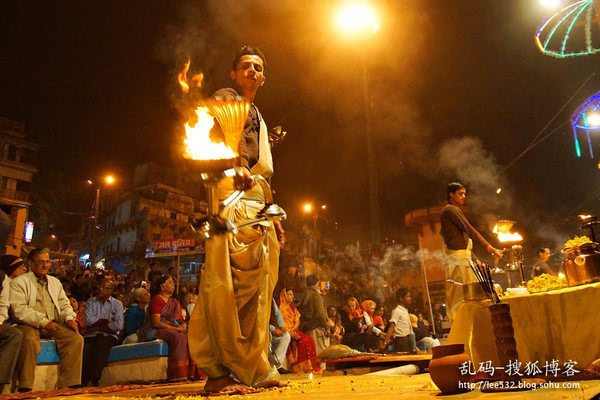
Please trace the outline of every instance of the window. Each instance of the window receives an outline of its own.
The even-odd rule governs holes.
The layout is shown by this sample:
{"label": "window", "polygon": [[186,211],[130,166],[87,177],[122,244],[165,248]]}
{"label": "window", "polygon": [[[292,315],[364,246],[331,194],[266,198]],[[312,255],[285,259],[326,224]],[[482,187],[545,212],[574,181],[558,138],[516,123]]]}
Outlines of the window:
{"label": "window", "polygon": [[20,150],[20,159],[19,161],[24,164],[35,166],[37,163],[37,151],[33,149],[24,147],[23,146]]}
{"label": "window", "polygon": [[22,180],[17,180],[16,185],[16,190],[19,191],[26,192],[30,192],[31,190],[31,182],[24,181]]}
{"label": "window", "polygon": [[175,220],[177,219],[177,214],[175,212],[171,212],[170,215],[170,219]]}
{"label": "window", "polygon": [[2,177],[2,181],[1,185],[2,189],[13,190],[11,191],[17,190],[17,186],[18,182],[16,179],[7,177]]}
{"label": "window", "polygon": [[17,147],[13,145],[9,144],[7,147],[7,155],[6,157],[7,159],[12,161],[16,161],[17,153]]}

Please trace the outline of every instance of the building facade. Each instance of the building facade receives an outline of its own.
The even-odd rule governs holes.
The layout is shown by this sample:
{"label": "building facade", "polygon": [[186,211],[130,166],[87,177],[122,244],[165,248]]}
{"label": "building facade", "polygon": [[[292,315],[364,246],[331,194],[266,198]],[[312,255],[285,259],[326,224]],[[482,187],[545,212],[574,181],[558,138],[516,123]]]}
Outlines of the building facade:
{"label": "building facade", "polygon": [[100,232],[98,238],[97,260],[104,260],[105,264],[117,269],[126,269],[133,265],[139,266],[146,264],[146,250],[155,241],[190,237],[189,224],[193,219],[206,217],[207,206],[202,194],[203,189],[193,185],[185,174],[172,174],[167,170],[152,164],[137,166],[134,176],[133,189],[119,193],[107,193],[100,202]]}
{"label": "building facade", "polygon": [[[25,223],[28,216],[28,211],[31,204],[31,189],[34,176],[37,171],[37,164],[39,145],[27,140],[25,133],[25,123],[0,117],[0,222],[3,226],[9,224],[5,253],[9,254],[20,255],[23,241]],[[1,237],[1,241],[6,240]],[[1,235],[6,234],[2,231]]]}

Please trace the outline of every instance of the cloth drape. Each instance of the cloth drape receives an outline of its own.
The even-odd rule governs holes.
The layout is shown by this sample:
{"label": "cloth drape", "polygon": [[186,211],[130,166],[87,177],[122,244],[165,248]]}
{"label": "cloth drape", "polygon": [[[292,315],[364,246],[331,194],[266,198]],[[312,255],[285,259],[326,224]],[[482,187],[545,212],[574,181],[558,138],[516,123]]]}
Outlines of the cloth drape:
{"label": "cloth drape", "polygon": [[[593,361],[600,358],[600,337],[597,333],[598,314],[593,311],[600,308],[600,282],[547,292],[504,298],[503,301],[509,304],[520,362],[525,366],[528,362],[533,363],[537,361],[540,367],[557,359],[560,368],[564,368],[564,362],[577,361],[576,370],[583,370]],[[498,358],[489,310],[490,300],[483,301],[467,301],[463,303],[452,325],[447,344],[464,343],[466,352],[470,355],[476,370],[481,362],[492,361],[494,366],[500,366]]]}
{"label": "cloth drape", "polygon": [[[269,321],[272,293],[278,277],[279,246],[272,222],[265,222],[258,225],[241,229],[239,233],[231,237],[224,235],[214,236],[206,241],[206,259],[203,265],[198,298],[189,323],[189,346],[192,357],[201,370],[214,379],[233,374],[241,383],[252,386],[259,386],[267,380],[280,379],[277,370],[271,367],[268,360],[269,342]],[[264,179],[246,193],[244,198],[222,211],[220,215],[237,223],[252,218],[272,199],[270,190]],[[219,199],[224,199],[234,190],[232,179],[226,178],[219,183]],[[261,154],[266,136],[261,126]],[[250,172],[256,172],[253,167]]]}

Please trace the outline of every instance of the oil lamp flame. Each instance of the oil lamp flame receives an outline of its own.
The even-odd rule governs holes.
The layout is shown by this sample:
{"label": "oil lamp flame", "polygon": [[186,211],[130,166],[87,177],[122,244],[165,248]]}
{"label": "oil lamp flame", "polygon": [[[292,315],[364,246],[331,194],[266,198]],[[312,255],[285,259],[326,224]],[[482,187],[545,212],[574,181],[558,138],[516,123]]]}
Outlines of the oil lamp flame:
{"label": "oil lamp flame", "polygon": [[513,225],[514,225],[514,221],[501,220],[496,223],[493,230],[493,233],[497,234],[499,242],[519,242],[523,240],[523,237],[518,233],[511,233],[510,230]]}
{"label": "oil lamp flame", "polygon": [[[187,74],[189,70],[190,64],[190,59],[185,64],[183,70],[178,74],[177,78],[183,92],[188,93],[190,89],[190,85],[187,78]],[[203,79],[203,73],[200,73],[193,76],[191,80],[196,87],[200,87]]]}
{"label": "oil lamp flame", "polygon": [[[203,101],[196,109],[197,122],[188,121],[185,125],[186,135],[184,157],[196,160],[212,160],[235,159],[238,155],[239,140],[249,111],[249,103],[241,98],[234,100],[211,100]],[[190,68],[190,59],[185,64],[183,70],[179,73],[177,78],[183,92],[188,93],[192,85],[200,88],[204,74],[200,73],[188,80],[187,75]],[[210,138],[210,132],[214,125],[215,118],[223,132],[225,142],[215,143]]]}
{"label": "oil lamp flame", "polygon": [[207,107],[198,107],[195,112],[198,117],[198,122],[192,127],[189,122],[185,124],[186,134],[186,138],[184,142],[186,146],[184,157],[199,160],[207,160],[235,158],[236,154],[231,148],[226,146],[223,142],[219,143],[215,143],[210,140],[209,133],[214,125],[214,119],[209,113]]}

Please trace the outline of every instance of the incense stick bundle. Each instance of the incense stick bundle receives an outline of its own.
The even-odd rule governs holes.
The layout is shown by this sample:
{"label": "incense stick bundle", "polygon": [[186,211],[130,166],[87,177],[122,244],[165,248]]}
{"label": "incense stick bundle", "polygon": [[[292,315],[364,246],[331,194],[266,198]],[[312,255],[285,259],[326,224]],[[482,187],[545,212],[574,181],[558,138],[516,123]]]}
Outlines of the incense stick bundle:
{"label": "incense stick bundle", "polygon": [[475,265],[469,260],[469,264],[472,270],[484,292],[493,303],[499,303],[500,301],[498,296],[495,292],[490,270],[489,265],[486,264],[482,265]]}

